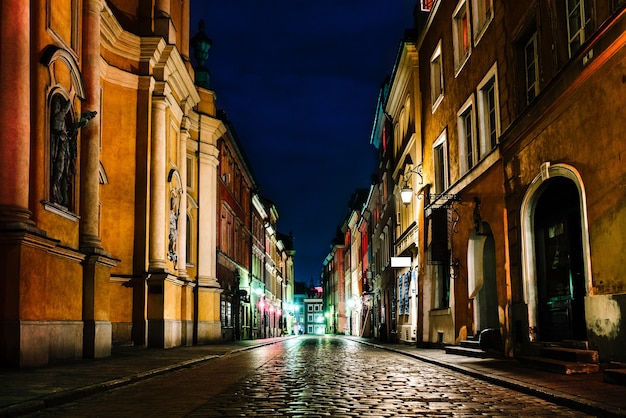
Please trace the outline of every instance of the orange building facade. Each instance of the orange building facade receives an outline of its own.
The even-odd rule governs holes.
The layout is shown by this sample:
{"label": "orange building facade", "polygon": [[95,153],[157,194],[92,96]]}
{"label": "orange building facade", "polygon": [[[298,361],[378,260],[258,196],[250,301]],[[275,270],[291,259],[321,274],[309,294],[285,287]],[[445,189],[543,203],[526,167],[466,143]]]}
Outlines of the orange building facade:
{"label": "orange building facade", "polygon": [[[3,299],[0,312],[0,358],[3,365],[29,367],[73,359],[107,357],[116,344],[167,348],[184,345],[209,343],[223,339],[223,280],[218,280],[218,212],[218,185],[219,147],[229,147],[228,125],[217,115],[215,96],[201,67],[201,87],[197,87],[189,51],[211,46],[207,37],[189,39],[190,1],[159,0],[152,2],[119,0],[35,1],[7,0],[0,5],[1,33],[5,40],[0,47],[0,85],[10,93],[3,97],[7,111],[2,115],[0,213],[0,289]],[[252,181],[246,173],[246,188],[233,203],[248,237],[236,260],[250,271],[250,214]],[[293,280],[293,258],[288,259],[289,279]],[[231,300],[239,295],[237,288],[228,288]],[[195,57],[201,64],[207,55]],[[204,45],[189,45],[203,39]]]}

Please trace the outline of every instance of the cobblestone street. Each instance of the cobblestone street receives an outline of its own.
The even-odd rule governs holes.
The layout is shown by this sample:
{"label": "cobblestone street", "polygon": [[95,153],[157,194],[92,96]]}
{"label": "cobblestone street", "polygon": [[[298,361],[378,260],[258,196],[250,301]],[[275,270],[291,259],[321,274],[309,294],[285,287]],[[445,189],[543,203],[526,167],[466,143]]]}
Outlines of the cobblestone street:
{"label": "cobblestone street", "polygon": [[417,360],[341,338],[323,337],[302,337],[224,357],[58,407],[44,410],[31,416],[95,417],[116,416],[261,417],[265,416],[306,417],[324,416],[341,417],[497,416],[588,416],[583,413]]}

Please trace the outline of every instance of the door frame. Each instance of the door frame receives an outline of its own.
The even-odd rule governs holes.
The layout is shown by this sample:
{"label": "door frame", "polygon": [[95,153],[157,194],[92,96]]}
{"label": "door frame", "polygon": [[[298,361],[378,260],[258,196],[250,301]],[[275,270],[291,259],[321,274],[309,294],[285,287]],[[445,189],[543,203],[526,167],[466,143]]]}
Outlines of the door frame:
{"label": "door frame", "polygon": [[578,189],[579,197],[583,267],[585,290],[587,296],[592,295],[592,278],[586,197],[585,187],[579,172],[572,166],[565,164],[553,164],[546,162],[541,165],[540,171],[529,185],[522,202],[520,213],[521,220],[522,266],[522,274],[524,298],[528,311],[528,336],[531,343],[537,341],[538,309],[538,297],[534,227],[535,209],[546,181],[555,177],[564,177],[572,180]]}

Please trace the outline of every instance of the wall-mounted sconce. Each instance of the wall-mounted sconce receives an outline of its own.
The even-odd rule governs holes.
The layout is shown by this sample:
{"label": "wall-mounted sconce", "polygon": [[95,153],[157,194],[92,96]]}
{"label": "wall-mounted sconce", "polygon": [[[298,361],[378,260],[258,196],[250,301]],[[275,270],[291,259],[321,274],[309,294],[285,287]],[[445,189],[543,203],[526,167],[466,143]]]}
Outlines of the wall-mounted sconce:
{"label": "wall-mounted sconce", "polygon": [[419,182],[420,185],[423,184],[422,165],[421,162],[417,167],[413,169],[406,172],[404,176],[404,185],[401,190],[400,194],[401,198],[403,204],[407,205],[411,202],[413,194],[413,190],[409,184],[409,179],[411,174],[416,174],[420,177]]}

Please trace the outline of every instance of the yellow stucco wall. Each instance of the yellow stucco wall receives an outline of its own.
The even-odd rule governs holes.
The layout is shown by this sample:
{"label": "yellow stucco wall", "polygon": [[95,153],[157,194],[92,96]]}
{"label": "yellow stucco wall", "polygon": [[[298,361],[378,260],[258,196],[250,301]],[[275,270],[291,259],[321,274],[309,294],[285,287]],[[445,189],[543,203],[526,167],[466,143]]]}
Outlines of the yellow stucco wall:
{"label": "yellow stucco wall", "polygon": [[[540,165],[545,162],[567,164],[577,171],[585,188],[588,217],[590,245],[592,258],[592,294],[626,293],[626,277],[623,272],[624,257],[620,250],[623,246],[626,233],[626,201],[622,188],[626,181],[626,169],[622,160],[626,154],[626,127],[623,110],[626,106],[626,96],[618,92],[614,86],[623,86],[623,76],[626,72],[626,49],[614,56],[605,70],[593,75],[574,94],[565,94],[559,105],[554,111],[554,116],[538,126],[528,137],[532,139],[532,146],[525,147],[518,152],[521,184],[529,184],[540,172]],[[598,106],[597,103],[611,103],[611,106]]]}
{"label": "yellow stucco wall", "polygon": [[102,97],[103,104],[102,119],[102,139],[103,143],[101,161],[109,182],[101,187],[101,236],[104,247],[121,261],[112,271],[118,274],[132,274],[136,243],[143,241],[145,237],[135,235],[136,203],[138,198],[145,196],[145,191],[139,188],[140,184],[136,180],[137,106],[137,92],[132,89],[104,81]]}
{"label": "yellow stucco wall", "polygon": [[25,320],[82,320],[82,298],[83,294],[82,271],[81,265],[77,262],[50,255],[32,247],[24,246],[21,250],[20,259],[21,271],[20,292],[19,296],[20,304],[20,319]]}

